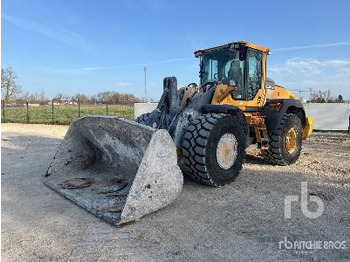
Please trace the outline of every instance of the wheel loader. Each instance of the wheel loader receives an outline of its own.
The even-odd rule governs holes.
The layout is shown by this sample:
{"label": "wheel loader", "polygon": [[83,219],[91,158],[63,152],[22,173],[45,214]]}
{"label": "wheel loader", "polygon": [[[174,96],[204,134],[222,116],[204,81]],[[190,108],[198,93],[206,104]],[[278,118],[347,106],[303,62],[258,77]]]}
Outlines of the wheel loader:
{"label": "wheel loader", "polygon": [[119,117],[93,116],[86,116],[72,123],[45,175],[44,183],[69,199],[115,226],[133,221],[172,203],[180,193],[183,185],[183,174],[207,186],[222,186],[233,181],[238,176],[244,161],[246,148],[254,143],[259,148],[264,159],[274,165],[289,165],[294,163],[300,155],[302,143],[311,133],[313,122],[311,118],[306,116],[302,103],[295,95],[266,77],[266,60],[271,50],[255,44],[239,41],[207,49],[199,50],[194,53],[200,62],[200,85],[193,83],[178,90],[176,77],[168,77],[163,79],[163,93],[155,111],[139,116],[135,121],[125,120]]}

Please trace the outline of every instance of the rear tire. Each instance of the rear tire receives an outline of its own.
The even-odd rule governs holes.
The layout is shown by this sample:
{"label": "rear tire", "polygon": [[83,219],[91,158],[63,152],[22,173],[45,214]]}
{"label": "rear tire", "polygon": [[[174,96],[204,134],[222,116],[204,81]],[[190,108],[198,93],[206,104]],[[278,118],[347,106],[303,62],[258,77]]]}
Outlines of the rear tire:
{"label": "rear tire", "polygon": [[202,115],[197,118],[190,120],[189,124],[186,128],[181,143],[181,151],[180,166],[183,172],[195,180],[206,185],[213,186],[221,186],[233,181],[238,175],[241,169],[244,161],[248,129],[242,112],[237,112],[237,115],[217,114],[208,114]]}
{"label": "rear tire", "polygon": [[263,156],[266,161],[272,164],[279,165],[283,166],[292,164],[296,162],[300,155],[302,143],[302,126],[300,118],[296,114],[288,113],[283,115],[280,122],[276,132],[269,131],[269,149],[262,151]]}

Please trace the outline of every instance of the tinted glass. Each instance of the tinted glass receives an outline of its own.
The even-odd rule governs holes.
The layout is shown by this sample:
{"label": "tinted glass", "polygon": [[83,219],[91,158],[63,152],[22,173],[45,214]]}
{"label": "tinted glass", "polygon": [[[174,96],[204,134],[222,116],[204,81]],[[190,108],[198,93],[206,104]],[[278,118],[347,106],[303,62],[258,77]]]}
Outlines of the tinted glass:
{"label": "tinted glass", "polygon": [[201,71],[201,86],[209,82],[220,81],[228,85],[232,86],[236,86],[239,90],[233,92],[233,97],[236,99],[242,99],[244,96],[244,68],[245,62],[239,60],[238,51],[236,50],[228,49],[226,50],[219,50],[208,54],[204,54],[202,58]]}
{"label": "tinted glass", "polygon": [[262,54],[259,52],[250,49],[248,54],[249,56],[249,66],[248,81],[247,100],[251,100],[255,97],[257,92],[260,88],[261,87],[262,73]]}

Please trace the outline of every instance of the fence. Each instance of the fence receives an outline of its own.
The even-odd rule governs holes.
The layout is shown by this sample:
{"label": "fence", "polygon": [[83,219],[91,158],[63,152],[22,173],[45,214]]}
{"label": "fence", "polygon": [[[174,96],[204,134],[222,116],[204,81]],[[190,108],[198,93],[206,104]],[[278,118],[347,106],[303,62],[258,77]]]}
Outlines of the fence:
{"label": "fence", "polygon": [[[48,105],[43,105],[26,103],[20,106],[12,105],[5,105],[2,100],[1,117],[2,122],[32,123],[47,124],[61,124],[68,125],[73,121],[85,115],[116,115],[127,119],[131,119],[135,118],[141,114],[152,111],[156,107],[157,103],[136,103],[134,106],[132,103],[108,104],[85,104],[78,102],[75,104],[59,104],[51,101]],[[336,103],[331,104],[322,103],[320,104],[304,104],[305,110],[308,115],[314,118],[314,128],[318,130],[348,130],[349,126],[349,112],[350,104]]]}
{"label": "fence", "polygon": [[[349,111],[350,113],[350,104],[346,103],[305,103],[304,106],[307,115],[312,117],[314,120],[314,130],[349,130],[350,120]],[[135,111],[135,118],[144,113],[150,112],[156,108],[157,103],[136,103],[134,113]]]}
{"label": "fence", "polygon": [[134,107],[132,103],[108,104],[85,104],[78,102],[75,104],[60,104],[53,101],[46,105],[32,104],[27,102],[23,105],[6,105],[2,100],[1,117],[2,122],[30,123],[45,124],[54,124],[67,125],[79,118],[86,115],[116,115],[128,119],[133,119],[134,113]]}
{"label": "fence", "polygon": [[350,104],[346,103],[305,103],[304,106],[307,115],[312,117],[314,121],[314,129],[319,130],[350,130],[349,128],[350,122],[349,124],[350,118],[349,114],[350,110]]}

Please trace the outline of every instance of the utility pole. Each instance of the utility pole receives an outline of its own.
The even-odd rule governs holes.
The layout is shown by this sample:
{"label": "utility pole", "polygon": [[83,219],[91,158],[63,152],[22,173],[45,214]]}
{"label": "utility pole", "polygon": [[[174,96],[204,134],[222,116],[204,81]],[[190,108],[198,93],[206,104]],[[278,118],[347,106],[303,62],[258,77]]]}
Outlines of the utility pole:
{"label": "utility pole", "polygon": [[147,89],[147,68],[145,65],[144,70],[144,81],[145,95],[146,102],[148,102]]}

